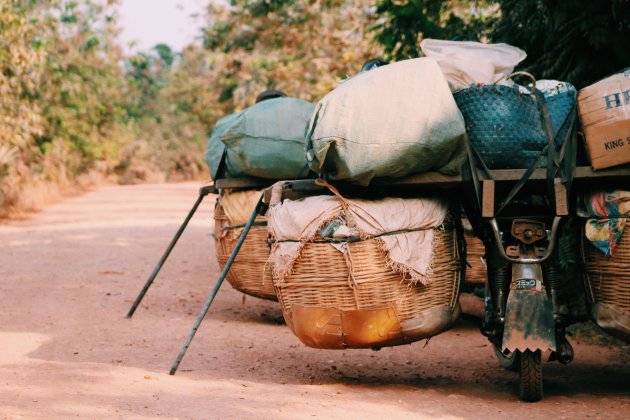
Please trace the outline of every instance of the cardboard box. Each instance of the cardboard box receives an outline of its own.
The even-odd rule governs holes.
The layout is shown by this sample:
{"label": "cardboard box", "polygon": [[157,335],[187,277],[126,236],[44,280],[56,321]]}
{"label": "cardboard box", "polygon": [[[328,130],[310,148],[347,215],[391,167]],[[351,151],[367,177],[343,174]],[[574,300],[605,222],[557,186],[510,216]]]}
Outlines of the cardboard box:
{"label": "cardboard box", "polygon": [[597,170],[623,164],[630,163],[630,67],[581,90],[578,95],[578,110],[586,142],[586,149],[593,168]]}

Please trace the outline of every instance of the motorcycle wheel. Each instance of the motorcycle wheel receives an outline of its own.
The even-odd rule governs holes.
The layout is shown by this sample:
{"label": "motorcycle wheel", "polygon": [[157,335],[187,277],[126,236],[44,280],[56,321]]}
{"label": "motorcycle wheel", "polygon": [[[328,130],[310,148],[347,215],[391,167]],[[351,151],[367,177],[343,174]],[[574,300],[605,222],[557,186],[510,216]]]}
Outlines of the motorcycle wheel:
{"label": "motorcycle wheel", "polygon": [[543,381],[541,357],[541,351],[539,350],[533,352],[529,350],[522,352],[518,351],[519,367],[519,396],[521,400],[528,402],[535,402],[541,400],[543,396]]}
{"label": "motorcycle wheel", "polygon": [[509,371],[516,372],[519,370],[519,358],[515,352],[511,352],[506,356],[497,345],[493,345],[493,349],[500,366],[501,367]]}

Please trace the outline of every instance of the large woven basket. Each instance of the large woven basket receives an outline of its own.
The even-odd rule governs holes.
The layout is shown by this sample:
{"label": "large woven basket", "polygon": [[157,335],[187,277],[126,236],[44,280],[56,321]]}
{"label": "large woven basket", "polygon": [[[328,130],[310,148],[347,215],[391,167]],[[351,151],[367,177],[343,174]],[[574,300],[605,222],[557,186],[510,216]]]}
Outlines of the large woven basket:
{"label": "large woven basket", "polygon": [[[271,271],[266,266],[270,252],[270,248],[268,240],[267,221],[266,217],[258,216],[230,269],[227,276],[228,282],[236,289],[246,294],[269,300],[277,300],[271,276]],[[219,200],[217,200],[214,214],[216,255],[221,268],[224,267],[236,244],[244,226],[234,226],[226,215]]]}
{"label": "large woven basket", "polygon": [[587,291],[591,305],[591,314],[596,324],[611,334],[626,341],[630,341],[630,231],[626,226],[626,231],[621,238],[613,256],[607,256],[598,250],[583,236],[582,241],[583,256],[586,267],[586,279]]}
{"label": "large woven basket", "polygon": [[485,247],[482,241],[478,238],[474,236],[471,232],[465,231],[464,235],[466,243],[466,261],[468,265],[466,272],[466,282],[474,284],[485,284],[487,277],[487,269],[484,261]]}
{"label": "large woven basket", "polygon": [[329,243],[317,241],[306,243],[290,274],[281,281],[274,277],[274,282],[287,324],[300,340],[309,347],[334,349],[353,348],[377,348],[408,343],[436,335],[450,328],[458,314],[458,300],[462,269],[460,248],[455,229],[451,226],[434,230],[432,275],[427,285],[411,285],[407,279],[387,266],[384,252],[378,239],[369,239],[348,244],[354,283],[351,279],[349,265],[343,255]]}

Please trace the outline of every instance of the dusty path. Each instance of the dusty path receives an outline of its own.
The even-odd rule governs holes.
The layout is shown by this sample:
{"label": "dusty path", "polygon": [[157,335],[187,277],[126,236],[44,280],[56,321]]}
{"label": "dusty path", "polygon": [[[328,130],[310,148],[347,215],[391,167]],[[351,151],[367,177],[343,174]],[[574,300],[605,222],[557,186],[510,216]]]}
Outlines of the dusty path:
{"label": "dusty path", "polygon": [[627,350],[577,343],[575,363],[566,367],[555,364],[545,365],[545,401],[529,405],[515,400],[516,376],[497,367],[487,343],[473,324],[461,321],[454,330],[432,339],[426,348],[423,343],[382,350],[327,351],[305,348],[282,323],[278,305],[251,298],[245,300],[226,283],[198,333],[176,376],[168,376],[169,368],[218,273],[210,231],[213,197],[208,197],[132,321],[123,318],[147,276],[196,197],[197,184],[170,184],[104,188],[63,202],[28,220],[0,225],[0,418],[21,418],[413,418],[628,418],[630,414],[630,361]]}

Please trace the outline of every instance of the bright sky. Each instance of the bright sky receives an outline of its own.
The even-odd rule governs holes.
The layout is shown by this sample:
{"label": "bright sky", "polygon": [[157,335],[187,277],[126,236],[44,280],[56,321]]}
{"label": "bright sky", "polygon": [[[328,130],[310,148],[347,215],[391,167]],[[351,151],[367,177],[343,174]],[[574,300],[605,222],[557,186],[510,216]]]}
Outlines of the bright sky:
{"label": "bright sky", "polygon": [[[191,17],[195,14],[203,16],[205,7],[209,0],[121,0],[119,8],[119,25],[123,28],[120,36],[126,52],[139,51],[145,51],[160,43],[168,44],[174,50],[179,51],[186,45],[194,41],[200,34],[203,19]],[[132,48],[127,45],[133,41],[137,42]]]}

